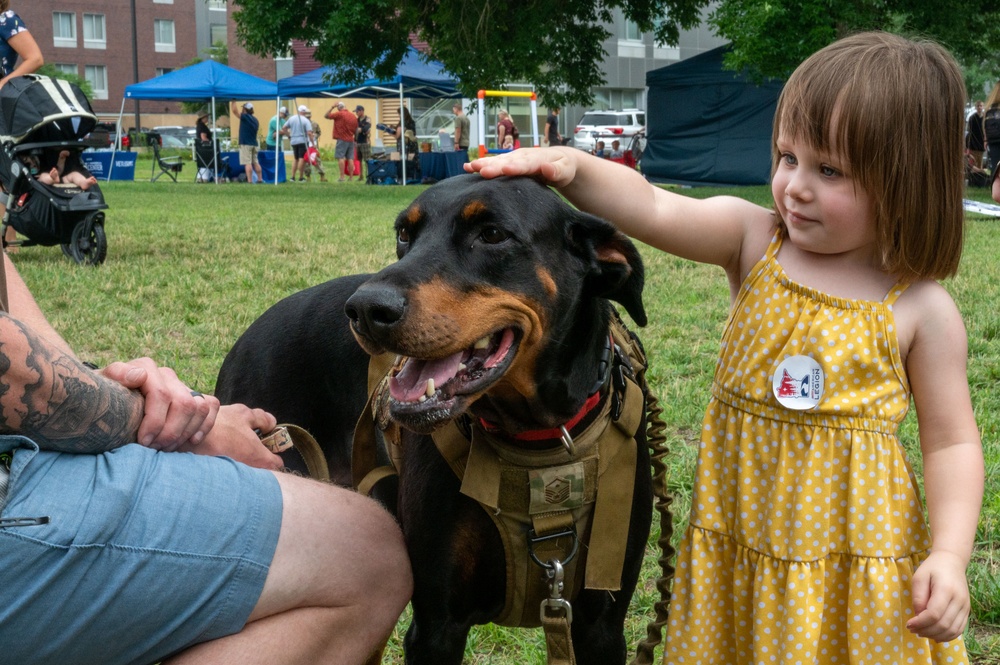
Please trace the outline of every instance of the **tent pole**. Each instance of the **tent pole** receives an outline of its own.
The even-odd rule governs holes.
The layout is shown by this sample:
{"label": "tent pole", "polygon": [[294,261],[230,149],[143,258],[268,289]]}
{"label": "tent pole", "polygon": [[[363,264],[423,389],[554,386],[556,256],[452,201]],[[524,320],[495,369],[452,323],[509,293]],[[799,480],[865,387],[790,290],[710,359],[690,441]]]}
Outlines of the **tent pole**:
{"label": "tent pole", "polygon": [[212,133],[213,155],[214,182],[217,186],[219,184],[218,171],[218,150],[216,124],[216,99],[214,94],[211,99],[212,109]]}
{"label": "tent pole", "polygon": [[403,106],[404,102],[403,93],[403,84],[401,80],[399,87],[399,99],[400,103],[399,118],[399,123],[398,130],[400,135],[401,155],[402,186],[407,184],[406,160],[406,150],[405,131]]}
{"label": "tent pole", "polygon": [[111,171],[113,168],[115,155],[121,143],[121,125],[124,111],[125,99],[123,96],[121,108],[116,127],[116,140],[112,147],[111,166],[108,170],[106,181],[110,181]]}
{"label": "tent pole", "polygon": [[276,99],[276,117],[275,140],[274,173],[274,184],[278,186],[279,156],[281,153],[281,148],[280,131],[281,127],[280,110],[280,94]]}

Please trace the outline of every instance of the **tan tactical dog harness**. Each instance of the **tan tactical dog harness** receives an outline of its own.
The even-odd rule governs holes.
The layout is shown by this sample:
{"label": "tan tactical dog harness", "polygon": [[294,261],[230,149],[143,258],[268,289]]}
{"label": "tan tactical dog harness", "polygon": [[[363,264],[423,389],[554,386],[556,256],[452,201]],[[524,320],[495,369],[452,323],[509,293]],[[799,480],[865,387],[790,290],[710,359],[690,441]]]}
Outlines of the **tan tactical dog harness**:
{"label": "tan tactical dog harness", "polygon": [[[484,421],[473,423],[467,418],[451,422],[432,434],[433,442],[461,482],[461,492],[479,503],[492,519],[503,542],[507,570],[505,606],[495,623],[513,627],[543,627],[551,665],[575,664],[570,635],[572,609],[566,597],[574,597],[576,588],[619,591],[627,544],[637,459],[636,436],[646,404],[641,386],[647,361],[640,345],[614,315],[603,383],[575,420],[554,431],[525,433],[522,437],[537,440],[561,438],[564,446],[534,452],[518,446]],[[355,429],[353,469],[355,487],[368,494],[379,480],[395,473],[403,459],[398,426],[388,418],[388,379],[396,358],[386,355],[373,358],[369,368],[370,400]],[[382,434],[393,467],[376,467],[377,428]],[[586,428],[571,438],[568,430],[593,409],[598,411]]]}

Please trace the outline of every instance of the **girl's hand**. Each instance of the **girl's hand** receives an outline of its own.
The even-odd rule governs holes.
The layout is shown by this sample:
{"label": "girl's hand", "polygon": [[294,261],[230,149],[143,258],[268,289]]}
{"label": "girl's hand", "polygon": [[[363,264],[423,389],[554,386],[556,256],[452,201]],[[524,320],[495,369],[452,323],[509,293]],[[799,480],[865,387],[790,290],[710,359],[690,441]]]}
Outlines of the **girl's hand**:
{"label": "girl's hand", "polygon": [[212,428],[219,410],[219,401],[214,396],[196,394],[180,380],[172,369],[158,366],[151,358],[142,358],[126,362],[113,362],[100,371],[102,375],[130,389],[138,390],[144,398],[144,414],[139,427],[137,439],[140,444],[165,451],[173,451],[188,443],[198,445]]}
{"label": "girl's hand", "polygon": [[490,178],[501,176],[538,176],[547,183],[558,188],[568,185],[576,176],[579,159],[587,157],[586,153],[572,148],[523,148],[512,152],[475,160],[465,165],[466,172],[479,172],[483,177]]}
{"label": "girl's hand", "polygon": [[970,597],[965,573],[966,565],[964,560],[953,552],[939,551],[931,553],[915,572],[911,588],[914,616],[906,624],[907,629],[919,636],[941,642],[946,642],[961,636],[966,626],[970,612]]}

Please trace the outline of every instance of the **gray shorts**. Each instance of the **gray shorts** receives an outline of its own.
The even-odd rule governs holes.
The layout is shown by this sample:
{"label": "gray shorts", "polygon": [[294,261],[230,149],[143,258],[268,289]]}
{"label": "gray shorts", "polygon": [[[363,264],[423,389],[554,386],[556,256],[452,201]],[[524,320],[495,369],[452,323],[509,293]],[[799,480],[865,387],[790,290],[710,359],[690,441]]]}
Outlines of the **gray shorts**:
{"label": "gray shorts", "polygon": [[133,443],[102,455],[76,455],[42,451],[24,437],[0,436],[0,452],[14,450],[8,498],[0,513],[2,519],[48,517],[48,524],[0,527],[0,641],[4,663],[87,663],[148,665],[192,645],[241,631],[259,598],[274,553],[281,524],[282,500],[279,485],[271,472],[251,468],[228,459],[177,453],[159,453]]}
{"label": "gray shorts", "polygon": [[354,159],[354,151],[355,143],[352,141],[344,141],[338,140],[335,149],[335,158],[340,159]]}

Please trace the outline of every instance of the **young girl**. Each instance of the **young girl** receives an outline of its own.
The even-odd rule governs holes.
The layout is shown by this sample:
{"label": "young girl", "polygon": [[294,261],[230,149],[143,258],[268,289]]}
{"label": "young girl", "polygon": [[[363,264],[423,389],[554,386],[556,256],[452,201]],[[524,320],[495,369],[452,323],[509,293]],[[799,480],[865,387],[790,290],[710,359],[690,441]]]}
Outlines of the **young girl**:
{"label": "young girl", "polygon": [[[962,634],[971,608],[966,577],[983,492],[983,459],[966,377],[967,338],[957,307],[936,280],[956,273],[962,248],[963,124],[964,84],[953,58],[937,45],[870,32],[835,42],[804,62],[786,83],[775,117],[772,174],[773,211],[730,196],[695,200],[647,184],[640,175],[572,149],[528,150],[473,162],[469,169],[485,175],[541,175],[580,208],[604,216],[635,238],[678,256],[722,266],[728,274],[732,304],[702,432],[690,522],[679,553],[663,663],[967,663]],[[917,484],[895,433],[912,397],[917,412],[930,530],[926,527]],[[621,194],[607,197],[609,183]]]}

